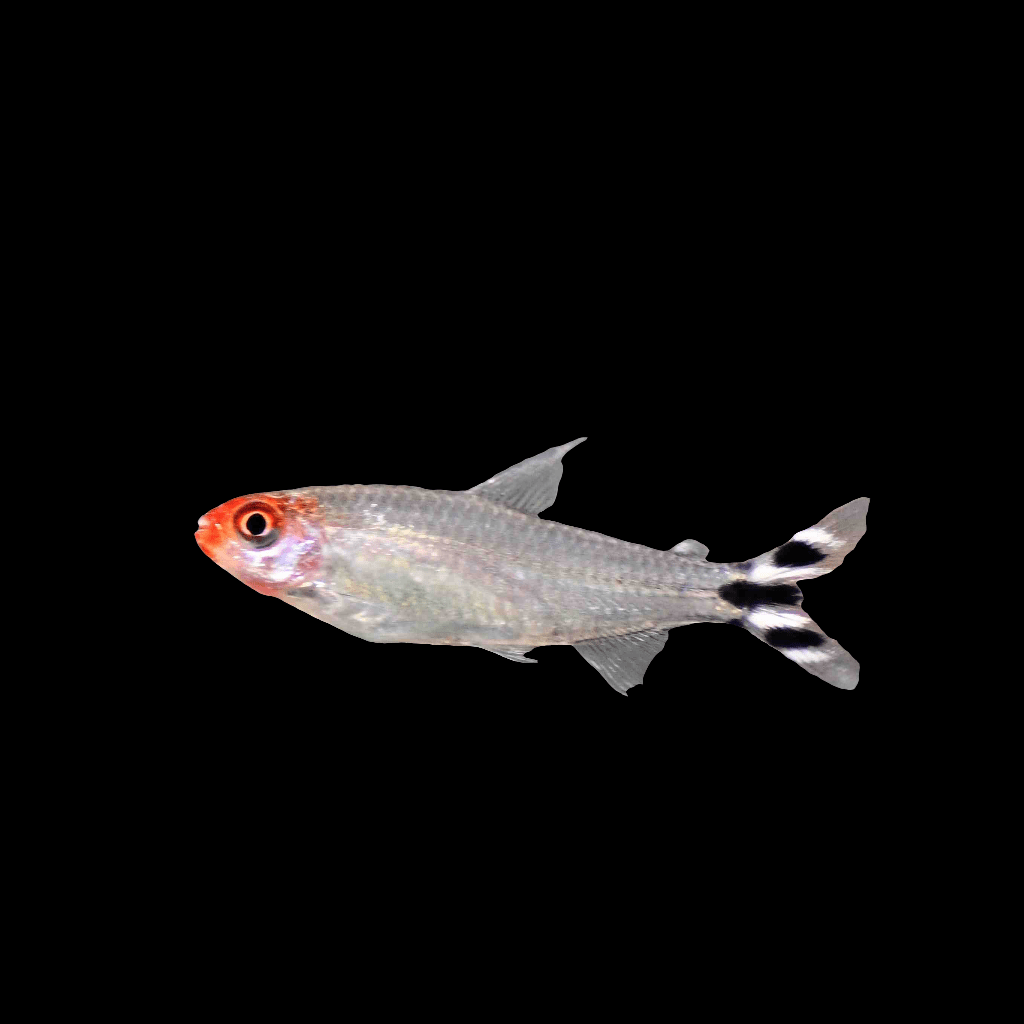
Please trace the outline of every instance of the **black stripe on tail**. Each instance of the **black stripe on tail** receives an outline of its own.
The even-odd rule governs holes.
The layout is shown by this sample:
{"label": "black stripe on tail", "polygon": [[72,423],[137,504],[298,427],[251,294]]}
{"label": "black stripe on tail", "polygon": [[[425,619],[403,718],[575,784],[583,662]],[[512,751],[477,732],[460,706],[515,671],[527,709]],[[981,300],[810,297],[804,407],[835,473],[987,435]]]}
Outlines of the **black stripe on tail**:
{"label": "black stripe on tail", "polygon": [[763,637],[769,644],[779,649],[788,648],[807,648],[821,646],[825,641],[825,636],[810,629],[785,627],[787,628],[771,628],[766,630]]}
{"label": "black stripe on tail", "polygon": [[725,585],[719,588],[718,593],[725,600],[739,608],[752,608],[769,604],[797,606],[801,603],[803,596],[799,586],[787,584],[758,584],[740,580]]}
{"label": "black stripe on tail", "polygon": [[772,560],[775,566],[784,567],[799,567],[817,564],[824,560],[827,556],[809,544],[799,541],[790,541],[774,551],[772,555]]}

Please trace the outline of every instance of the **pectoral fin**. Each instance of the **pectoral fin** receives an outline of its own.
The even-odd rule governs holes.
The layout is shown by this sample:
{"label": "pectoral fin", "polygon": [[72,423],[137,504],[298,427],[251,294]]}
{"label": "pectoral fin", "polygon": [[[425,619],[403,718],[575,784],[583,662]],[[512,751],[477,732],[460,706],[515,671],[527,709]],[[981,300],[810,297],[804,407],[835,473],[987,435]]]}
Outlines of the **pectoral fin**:
{"label": "pectoral fin", "polygon": [[477,495],[522,512],[536,514],[550,507],[555,500],[562,471],[561,459],[567,452],[586,439],[582,437],[567,444],[551,448],[543,453],[526,460],[469,489],[466,493]]}
{"label": "pectoral fin", "polygon": [[643,682],[645,672],[651,661],[664,647],[669,633],[665,630],[654,630],[619,636],[583,641],[573,645],[591,666],[595,668],[614,689],[625,695],[628,689]]}

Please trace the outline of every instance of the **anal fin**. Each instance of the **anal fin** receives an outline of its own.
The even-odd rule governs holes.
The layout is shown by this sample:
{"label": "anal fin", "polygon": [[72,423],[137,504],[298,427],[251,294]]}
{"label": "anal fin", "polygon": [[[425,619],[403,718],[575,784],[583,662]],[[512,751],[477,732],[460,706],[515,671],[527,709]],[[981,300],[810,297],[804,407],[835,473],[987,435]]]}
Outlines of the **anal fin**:
{"label": "anal fin", "polygon": [[650,630],[625,635],[593,639],[579,642],[573,645],[590,665],[617,691],[625,695],[630,688],[640,684],[651,661],[664,647],[669,633],[665,630]]}

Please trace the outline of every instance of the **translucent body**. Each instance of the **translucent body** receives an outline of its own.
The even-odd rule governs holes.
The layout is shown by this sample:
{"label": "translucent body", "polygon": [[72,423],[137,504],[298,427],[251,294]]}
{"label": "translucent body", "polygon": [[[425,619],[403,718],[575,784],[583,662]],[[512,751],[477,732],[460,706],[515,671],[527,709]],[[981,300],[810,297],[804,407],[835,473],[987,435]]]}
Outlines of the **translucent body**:
{"label": "translucent body", "polygon": [[307,507],[310,532],[319,533],[319,559],[311,572],[277,593],[283,600],[348,632],[372,641],[459,644],[526,649],[704,621],[729,621],[736,611],[718,596],[717,588],[737,575],[730,567],[653,549],[536,517],[466,492],[429,491],[413,487],[349,485],[270,494],[282,503]]}

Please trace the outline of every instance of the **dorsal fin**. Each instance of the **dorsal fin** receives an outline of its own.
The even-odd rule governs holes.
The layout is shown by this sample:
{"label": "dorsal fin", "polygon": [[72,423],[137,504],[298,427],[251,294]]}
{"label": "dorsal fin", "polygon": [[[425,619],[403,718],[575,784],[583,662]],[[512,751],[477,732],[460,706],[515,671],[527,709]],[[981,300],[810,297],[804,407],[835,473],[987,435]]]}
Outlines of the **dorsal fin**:
{"label": "dorsal fin", "polygon": [[567,452],[587,438],[581,437],[570,443],[555,447],[524,461],[469,489],[466,493],[477,495],[525,513],[536,514],[550,507],[555,500],[562,471],[561,459]]}

